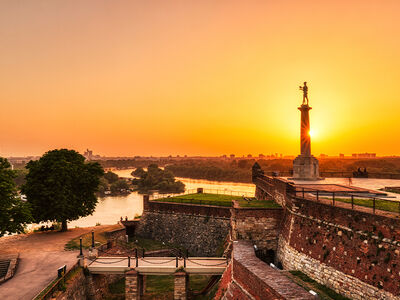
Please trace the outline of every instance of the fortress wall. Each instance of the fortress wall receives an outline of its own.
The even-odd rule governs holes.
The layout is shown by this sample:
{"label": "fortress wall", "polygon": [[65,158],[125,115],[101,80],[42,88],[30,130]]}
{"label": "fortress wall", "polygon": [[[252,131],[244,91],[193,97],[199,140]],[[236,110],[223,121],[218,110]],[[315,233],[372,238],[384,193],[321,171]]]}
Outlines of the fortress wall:
{"label": "fortress wall", "polygon": [[231,213],[230,212],[230,207],[226,207],[212,206],[191,204],[179,203],[168,202],[154,201],[155,200],[149,201],[145,194],[143,201],[143,207],[144,211],[161,212],[175,213],[180,214],[209,216],[225,218],[230,218]]}
{"label": "fortress wall", "polygon": [[278,270],[274,269],[260,260],[255,256],[253,247],[251,243],[247,241],[235,241],[233,244],[233,252],[231,261],[222,277],[218,291],[215,299],[276,299],[316,299],[312,295],[294,283]]}
{"label": "fortress wall", "polygon": [[236,207],[231,210],[232,214],[231,222],[232,234],[232,240],[246,240],[250,241],[260,249],[271,249],[275,251],[277,250],[279,229],[282,221],[283,209],[281,208],[236,208]]}
{"label": "fortress wall", "polygon": [[273,200],[283,207],[289,204],[290,200],[286,195],[289,189],[293,188],[293,185],[287,181],[283,179],[273,177],[264,176],[258,177],[253,179],[254,184],[256,184],[256,190],[255,195],[258,200]]}
{"label": "fortress wall", "polygon": [[336,207],[302,199],[292,199],[294,206],[286,210],[284,223],[279,240],[278,257],[285,269],[302,271],[317,281],[353,299],[400,299],[400,227],[399,220],[348,209]]}
{"label": "fortress wall", "polygon": [[137,235],[145,238],[154,239],[163,242],[186,248],[191,256],[214,256],[217,250],[220,250],[230,231],[230,208],[173,203],[167,203],[152,201],[148,201],[144,200],[144,211],[136,230]]}

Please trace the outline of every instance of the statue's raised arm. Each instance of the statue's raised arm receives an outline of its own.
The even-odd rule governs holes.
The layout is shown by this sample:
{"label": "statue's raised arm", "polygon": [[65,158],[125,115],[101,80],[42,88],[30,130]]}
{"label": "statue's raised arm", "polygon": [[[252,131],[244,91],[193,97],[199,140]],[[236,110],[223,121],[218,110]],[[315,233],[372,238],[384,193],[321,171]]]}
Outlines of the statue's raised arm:
{"label": "statue's raised arm", "polygon": [[304,86],[299,86],[299,89],[303,91],[303,100],[302,105],[307,105],[307,107],[309,103],[308,96],[308,89],[307,82],[304,82]]}

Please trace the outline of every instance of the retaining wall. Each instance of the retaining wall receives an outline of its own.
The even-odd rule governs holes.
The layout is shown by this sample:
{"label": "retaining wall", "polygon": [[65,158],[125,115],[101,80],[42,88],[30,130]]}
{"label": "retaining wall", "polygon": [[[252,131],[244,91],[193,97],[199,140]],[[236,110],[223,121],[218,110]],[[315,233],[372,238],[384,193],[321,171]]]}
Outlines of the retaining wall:
{"label": "retaining wall", "polygon": [[285,208],[280,230],[277,257],[285,269],[302,271],[315,280],[352,299],[400,299],[400,223],[398,219],[376,215],[365,212],[339,207],[301,198],[296,198],[290,192],[293,188],[292,184],[285,180],[263,176],[254,180],[258,190],[258,195],[272,197]]}
{"label": "retaining wall", "polygon": [[252,244],[247,241],[235,241],[233,244],[233,252],[231,261],[222,277],[218,291],[216,295],[216,299],[266,299],[294,299],[298,300],[305,299],[316,299],[312,295],[294,283],[278,270],[274,269],[260,260],[255,256]]}
{"label": "retaining wall", "polygon": [[276,251],[278,246],[278,236],[280,228],[282,222],[283,210],[282,208],[240,208],[236,206],[231,211],[232,215],[231,217],[232,239],[235,240],[246,240],[250,241],[260,249],[270,249]]}

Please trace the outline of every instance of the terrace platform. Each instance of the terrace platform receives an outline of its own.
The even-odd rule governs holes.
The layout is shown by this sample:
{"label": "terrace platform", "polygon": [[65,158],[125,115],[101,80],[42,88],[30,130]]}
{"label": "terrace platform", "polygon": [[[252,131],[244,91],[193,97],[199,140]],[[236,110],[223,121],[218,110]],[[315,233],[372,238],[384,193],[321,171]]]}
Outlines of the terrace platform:
{"label": "terrace platform", "polygon": [[381,192],[374,190],[353,186],[349,186],[338,184],[295,184],[296,189],[300,191],[303,187],[307,192],[312,192],[312,190],[318,191],[322,194],[323,193],[327,193],[331,194],[334,193],[338,193],[336,195],[353,193],[355,195],[365,196],[382,197],[386,197],[388,193]]}

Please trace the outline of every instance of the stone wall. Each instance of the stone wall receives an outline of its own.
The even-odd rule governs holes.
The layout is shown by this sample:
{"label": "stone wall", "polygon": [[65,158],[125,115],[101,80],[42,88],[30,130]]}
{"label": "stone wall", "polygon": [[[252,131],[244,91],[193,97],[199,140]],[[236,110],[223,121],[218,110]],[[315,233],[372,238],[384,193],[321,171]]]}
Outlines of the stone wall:
{"label": "stone wall", "polygon": [[[278,251],[278,256],[285,269],[299,269],[314,279],[349,297],[357,299],[363,299],[370,297],[377,299],[398,299],[394,296],[400,296],[400,224],[394,219],[319,203],[303,199],[294,199],[293,206],[286,214]],[[390,298],[386,292],[392,293]]]}
{"label": "stone wall", "polygon": [[58,300],[71,300],[69,299],[78,300],[85,300],[87,299],[88,291],[86,283],[86,279],[82,268],[80,268],[78,272],[66,283],[66,288],[65,292],[62,293],[55,298]]}
{"label": "stone wall", "polygon": [[228,299],[226,300],[236,299],[294,299],[298,300],[303,299],[315,299],[312,295],[294,283],[278,270],[274,269],[260,260],[255,256],[252,244],[247,241],[235,241],[233,244],[233,252],[231,261],[222,277],[219,288],[216,295],[216,299]]}
{"label": "stone wall", "polygon": [[259,190],[257,195],[271,197],[285,207],[279,233],[278,258],[285,269],[293,269],[302,271],[315,280],[350,298],[359,299],[400,299],[400,224],[398,219],[340,207],[335,207],[315,201],[295,197],[290,193],[294,186],[285,180],[262,176],[254,180]]}
{"label": "stone wall", "polygon": [[270,249],[276,251],[278,244],[278,238],[279,230],[282,222],[283,208],[240,208],[236,206],[231,211],[232,214],[231,218],[232,238],[234,240],[246,240],[250,241],[260,249]]}
{"label": "stone wall", "polygon": [[229,234],[230,222],[229,218],[204,215],[200,215],[172,212],[168,210],[164,211],[144,211],[139,224],[136,230],[136,234],[141,237],[153,239],[170,244],[186,248],[191,256],[214,256],[216,252],[222,245]]}
{"label": "stone wall", "polygon": [[66,290],[63,292],[59,292],[55,298],[58,300],[85,300],[89,299],[94,300],[103,300],[108,293],[108,288],[109,284],[113,283],[123,277],[123,275],[118,275],[114,274],[110,275],[90,275],[92,274],[85,275],[84,271],[81,267],[74,276],[66,282]]}

